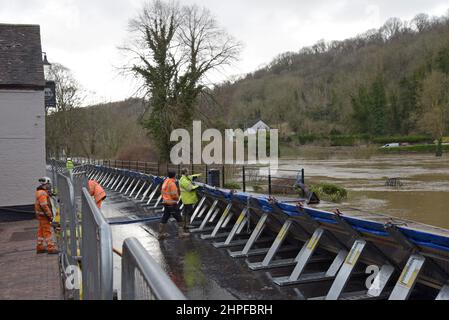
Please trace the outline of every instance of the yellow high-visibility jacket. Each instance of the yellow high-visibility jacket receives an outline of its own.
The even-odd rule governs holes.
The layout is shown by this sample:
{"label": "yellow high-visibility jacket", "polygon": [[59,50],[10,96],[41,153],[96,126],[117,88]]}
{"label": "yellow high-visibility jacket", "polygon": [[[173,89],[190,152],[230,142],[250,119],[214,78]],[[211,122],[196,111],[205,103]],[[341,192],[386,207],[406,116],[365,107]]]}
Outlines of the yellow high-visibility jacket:
{"label": "yellow high-visibility jacket", "polygon": [[196,190],[198,186],[193,184],[192,180],[194,176],[186,176],[184,175],[180,178],[179,183],[181,194],[181,199],[184,205],[188,205],[197,203],[198,202],[198,198]]}

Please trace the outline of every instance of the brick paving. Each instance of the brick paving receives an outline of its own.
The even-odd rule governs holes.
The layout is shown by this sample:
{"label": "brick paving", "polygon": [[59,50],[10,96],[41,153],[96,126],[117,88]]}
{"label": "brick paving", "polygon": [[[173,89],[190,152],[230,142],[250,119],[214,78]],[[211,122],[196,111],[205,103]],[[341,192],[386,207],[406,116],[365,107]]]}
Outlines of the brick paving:
{"label": "brick paving", "polygon": [[37,232],[37,220],[26,220],[28,221],[8,222],[0,223],[0,300],[59,300],[63,299],[62,285],[59,271],[58,256],[54,255],[43,254],[37,255],[35,251]]}

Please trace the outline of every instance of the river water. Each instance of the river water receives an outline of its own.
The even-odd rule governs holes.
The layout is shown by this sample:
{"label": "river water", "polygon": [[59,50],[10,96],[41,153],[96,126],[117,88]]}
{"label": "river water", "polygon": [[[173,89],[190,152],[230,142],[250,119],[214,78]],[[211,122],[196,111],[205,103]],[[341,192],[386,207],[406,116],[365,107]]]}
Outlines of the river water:
{"label": "river water", "polygon": [[[280,168],[297,170],[304,168],[307,185],[319,182],[330,182],[345,187],[348,192],[348,198],[340,204],[335,204],[335,207],[350,207],[373,213],[380,213],[416,221],[431,225],[449,229],[449,153],[440,158],[438,158],[431,154],[380,154],[370,149],[342,148],[311,148],[303,150],[298,158],[280,160]],[[385,183],[388,178],[399,178],[403,187],[388,187]]]}

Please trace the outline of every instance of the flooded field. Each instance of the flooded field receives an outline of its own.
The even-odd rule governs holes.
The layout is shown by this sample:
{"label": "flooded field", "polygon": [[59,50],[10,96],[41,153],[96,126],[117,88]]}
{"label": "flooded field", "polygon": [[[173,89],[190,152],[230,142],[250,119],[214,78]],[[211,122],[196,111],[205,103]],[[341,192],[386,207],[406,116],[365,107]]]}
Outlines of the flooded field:
{"label": "flooded field", "polygon": [[[329,182],[344,186],[348,191],[348,198],[342,204],[335,204],[335,207],[343,208],[348,207],[355,208],[372,213],[381,213],[449,229],[449,155],[445,154],[442,158],[438,158],[431,154],[400,154],[390,155],[380,154],[367,150],[350,148],[326,149],[315,148],[308,150],[304,150],[301,156],[295,159],[285,159],[280,161],[280,169],[305,169],[306,183]],[[388,178],[399,178],[402,187],[389,187],[385,185]]]}

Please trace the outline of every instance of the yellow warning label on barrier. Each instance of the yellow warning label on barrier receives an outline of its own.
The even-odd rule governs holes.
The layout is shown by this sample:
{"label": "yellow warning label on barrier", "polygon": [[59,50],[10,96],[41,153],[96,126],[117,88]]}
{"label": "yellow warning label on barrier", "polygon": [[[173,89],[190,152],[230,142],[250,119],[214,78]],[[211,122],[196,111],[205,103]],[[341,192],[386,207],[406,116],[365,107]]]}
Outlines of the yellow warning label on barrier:
{"label": "yellow warning label on barrier", "polygon": [[242,212],[237,221],[238,224],[240,224],[244,218],[245,216],[245,212]]}
{"label": "yellow warning label on barrier", "polygon": [[287,227],[288,226],[284,225],[279,232],[278,236],[276,238],[277,241],[279,241],[285,237],[287,231]]}
{"label": "yellow warning label on barrier", "polygon": [[363,244],[359,242],[355,244],[349,253],[345,261],[346,264],[353,265],[357,262],[362,250],[363,246]]}
{"label": "yellow warning label on barrier", "polygon": [[313,236],[309,241],[307,247],[307,249],[311,250],[315,250],[314,249],[316,246],[318,242],[318,236],[313,235]]}
{"label": "yellow warning label on barrier", "polygon": [[417,277],[419,270],[418,261],[414,259],[412,259],[409,264],[407,264],[402,273],[400,277],[400,283],[404,286],[408,288],[412,287]]}

